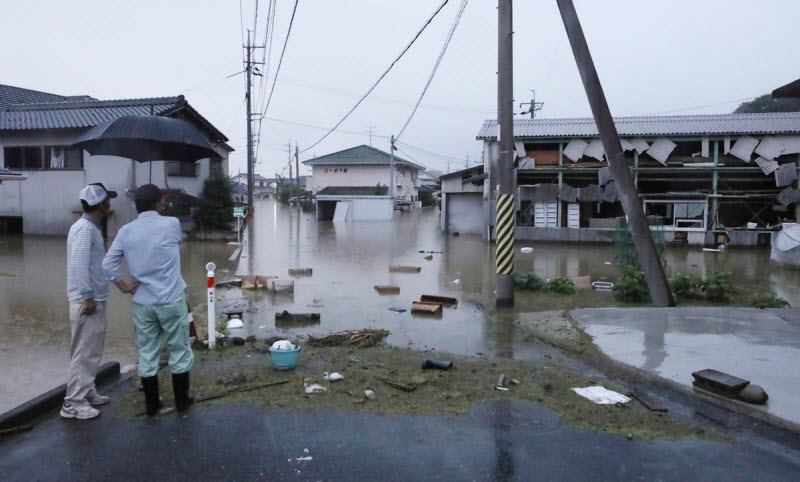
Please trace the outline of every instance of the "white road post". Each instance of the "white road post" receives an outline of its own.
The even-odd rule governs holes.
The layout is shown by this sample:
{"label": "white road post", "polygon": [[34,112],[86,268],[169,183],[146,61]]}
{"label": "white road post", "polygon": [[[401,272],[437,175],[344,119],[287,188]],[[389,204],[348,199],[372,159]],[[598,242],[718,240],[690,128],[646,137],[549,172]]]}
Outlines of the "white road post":
{"label": "white road post", "polygon": [[210,349],[215,346],[216,338],[216,327],[215,304],[215,275],[214,271],[216,267],[212,261],[206,264],[207,273],[208,301],[208,348]]}

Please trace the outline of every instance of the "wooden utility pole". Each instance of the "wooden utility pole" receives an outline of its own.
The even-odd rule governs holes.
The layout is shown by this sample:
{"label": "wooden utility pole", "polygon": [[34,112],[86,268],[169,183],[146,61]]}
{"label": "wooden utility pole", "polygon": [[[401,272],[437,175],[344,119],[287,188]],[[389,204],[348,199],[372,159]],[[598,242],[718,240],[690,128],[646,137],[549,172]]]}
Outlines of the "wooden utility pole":
{"label": "wooden utility pole", "polygon": [[514,306],[513,270],[514,266],[514,237],[516,212],[514,199],[513,158],[514,154],[513,145],[513,26],[512,0],[498,0],[498,115],[499,133],[498,137],[499,151],[497,162],[498,180],[499,188],[495,210],[496,214],[496,242],[495,246],[496,276],[496,306]]}
{"label": "wooden utility pole", "polygon": [[557,0],[557,2],[581,77],[618,192],[618,196],[627,218],[638,261],[646,280],[653,305],[660,307],[674,306],[675,303],[658,253],[632,176],[628,165],[624,158],[624,152],[584,35],[572,0]]}

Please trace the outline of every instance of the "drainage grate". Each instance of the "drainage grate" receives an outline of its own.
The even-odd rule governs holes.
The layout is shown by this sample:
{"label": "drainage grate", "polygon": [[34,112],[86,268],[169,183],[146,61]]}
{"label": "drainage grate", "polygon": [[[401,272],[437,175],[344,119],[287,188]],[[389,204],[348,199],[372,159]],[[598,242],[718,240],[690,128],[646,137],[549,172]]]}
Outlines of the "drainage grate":
{"label": "drainage grate", "polygon": [[512,400],[481,402],[469,410],[468,415],[474,421],[482,425],[497,428],[540,431],[553,431],[560,427],[562,421],[555,413],[534,404]]}

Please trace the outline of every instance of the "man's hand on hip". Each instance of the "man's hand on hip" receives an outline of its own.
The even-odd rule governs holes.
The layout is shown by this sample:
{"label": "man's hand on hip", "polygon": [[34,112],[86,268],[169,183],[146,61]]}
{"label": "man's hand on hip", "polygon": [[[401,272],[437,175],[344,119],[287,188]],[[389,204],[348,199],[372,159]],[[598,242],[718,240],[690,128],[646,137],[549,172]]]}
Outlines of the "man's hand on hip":
{"label": "man's hand on hip", "polygon": [[140,284],[138,281],[134,282],[128,283],[124,281],[116,281],[115,284],[120,291],[125,294],[133,294],[136,290]]}
{"label": "man's hand on hip", "polygon": [[81,312],[80,313],[84,315],[89,315],[93,314],[96,310],[97,306],[96,302],[92,299],[87,299],[82,302]]}

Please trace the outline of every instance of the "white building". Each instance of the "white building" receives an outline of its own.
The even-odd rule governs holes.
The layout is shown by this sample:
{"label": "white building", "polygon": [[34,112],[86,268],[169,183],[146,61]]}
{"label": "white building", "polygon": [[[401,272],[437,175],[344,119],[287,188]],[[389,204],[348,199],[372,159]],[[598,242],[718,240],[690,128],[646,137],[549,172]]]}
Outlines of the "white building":
{"label": "white building", "polygon": [[[394,161],[394,201],[392,201],[389,189],[391,174],[390,154],[366,145],[359,146],[302,162],[313,169],[308,188],[317,198],[317,220],[340,218],[348,220],[368,220],[391,219],[393,209],[396,204],[418,207],[419,203],[420,172],[424,171],[424,167],[395,156]],[[346,210],[344,215],[334,212]]]}
{"label": "white building", "polygon": [[[101,101],[87,96],[63,96],[4,85],[0,85],[0,167],[23,173],[28,178],[21,182],[0,184],[0,218],[13,219],[15,224],[21,223],[23,233],[33,234],[66,235],[71,224],[83,213],[77,193],[88,183],[101,182],[109,189],[120,193],[120,197],[112,201],[112,212],[107,221],[107,235],[114,236],[120,227],[136,217],[132,194],[136,186],[151,182],[162,188],[183,190],[192,196],[200,196],[206,179],[212,176],[228,174],[228,154],[233,150],[226,144],[227,138],[187,103],[183,96],[156,98]],[[157,115],[178,118],[191,123],[204,133],[220,155],[221,159],[202,159],[193,164],[164,161],[144,163],[113,156],[92,156],[85,150],[68,148],[76,138],[95,125],[124,115]]]}

